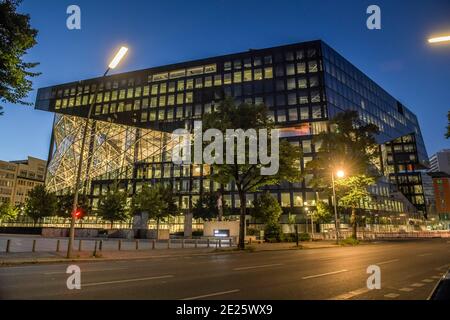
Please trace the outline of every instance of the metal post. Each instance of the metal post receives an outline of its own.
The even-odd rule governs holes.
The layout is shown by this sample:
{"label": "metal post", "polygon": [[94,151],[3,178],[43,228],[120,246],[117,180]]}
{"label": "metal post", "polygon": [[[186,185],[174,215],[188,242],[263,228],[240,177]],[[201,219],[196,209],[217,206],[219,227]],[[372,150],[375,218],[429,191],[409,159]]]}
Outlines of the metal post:
{"label": "metal post", "polygon": [[198,239],[195,239],[195,248],[199,247],[198,246]]}
{"label": "metal post", "polygon": [[219,239],[219,247],[220,249],[222,245],[221,244],[221,239]]}
{"label": "metal post", "polygon": [[99,245],[99,251],[102,251],[102,248],[103,240],[100,240]]}
{"label": "metal post", "polygon": [[170,249],[170,242],[171,242],[169,237],[167,244],[167,248]]}
{"label": "metal post", "polygon": [[59,252],[60,250],[60,241],[58,238],[56,246],[56,252]]}
{"label": "metal post", "polygon": [[118,250],[121,251],[122,244],[122,240],[120,239],[119,238],[118,245]]}
{"label": "metal post", "polygon": [[154,240],[152,240],[152,249],[156,249],[155,248],[156,241]]}
{"label": "metal post", "polygon": [[334,173],[332,170],[332,183],[333,201],[334,206],[335,222],[335,230],[336,240],[336,244],[339,244],[339,225],[337,207],[336,195],[335,188],[335,184]]}
{"label": "metal post", "polygon": [[82,241],[80,238],[79,243],[78,251],[81,251],[82,249]]}
{"label": "metal post", "polygon": [[295,224],[295,233],[296,245],[298,248],[299,244],[299,239],[298,228],[298,224]]}
{"label": "metal post", "polygon": [[97,253],[97,241],[95,241],[94,249],[93,256],[94,257],[96,257]]}
{"label": "metal post", "polygon": [[9,253],[10,251],[10,246],[11,240],[9,239],[7,240],[6,249],[6,253]]}
{"label": "metal post", "polygon": [[135,247],[137,251],[139,248],[139,240],[135,240]]}
{"label": "metal post", "polygon": [[[83,158],[84,154],[84,150],[86,142],[87,133],[92,112],[97,99],[97,95],[99,86],[100,86],[100,82],[98,82],[93,97],[92,101],[89,108],[87,117],[85,119],[84,127],[79,158],[74,191],[74,196],[72,208],[72,213],[78,209],[78,205],[79,190],[81,179]],[[71,217],[68,246],[67,253],[67,258],[71,258],[72,254],[72,246],[74,241],[75,227],[75,218],[72,214]],[[105,77],[109,71],[109,67],[104,73],[103,77]]]}
{"label": "metal post", "polygon": [[207,238],[207,248],[211,247],[210,246],[210,240],[211,239]]}
{"label": "metal post", "polygon": [[36,239],[33,239],[32,248],[32,252],[35,252],[36,246]]}
{"label": "metal post", "polygon": [[182,248],[185,248],[185,239],[182,239]]}

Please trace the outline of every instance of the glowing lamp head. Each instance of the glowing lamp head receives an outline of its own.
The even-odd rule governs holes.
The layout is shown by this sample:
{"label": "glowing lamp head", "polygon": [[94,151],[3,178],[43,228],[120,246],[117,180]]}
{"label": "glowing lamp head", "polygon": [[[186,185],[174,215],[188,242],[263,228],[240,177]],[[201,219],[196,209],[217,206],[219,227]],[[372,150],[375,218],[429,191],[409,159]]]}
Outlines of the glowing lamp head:
{"label": "glowing lamp head", "polygon": [[119,64],[122,59],[126,54],[128,50],[128,48],[126,47],[121,47],[113,59],[110,63],[108,67],[111,69],[113,69]]}
{"label": "glowing lamp head", "polygon": [[343,170],[339,170],[336,172],[336,176],[339,178],[343,178],[345,176],[345,172]]}

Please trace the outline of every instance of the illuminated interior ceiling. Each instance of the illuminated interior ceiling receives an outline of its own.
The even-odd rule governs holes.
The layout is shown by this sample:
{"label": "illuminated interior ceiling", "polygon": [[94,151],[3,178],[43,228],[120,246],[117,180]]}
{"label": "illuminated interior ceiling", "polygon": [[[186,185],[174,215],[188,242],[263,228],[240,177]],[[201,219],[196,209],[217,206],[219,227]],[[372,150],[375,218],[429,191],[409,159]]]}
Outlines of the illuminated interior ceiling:
{"label": "illuminated interior ceiling", "polygon": [[[169,133],[165,132],[133,127],[100,121],[90,121],[87,138],[84,150],[84,159],[82,169],[82,181],[91,181],[97,179],[101,180],[128,179],[132,178],[133,167],[136,162],[158,162],[170,160],[171,152],[175,144]],[[85,119],[74,116],[56,114],[53,128],[54,140],[53,150],[47,172],[46,183],[48,190],[56,192],[63,192],[70,189],[74,186],[77,166],[80,154],[84,123]]]}

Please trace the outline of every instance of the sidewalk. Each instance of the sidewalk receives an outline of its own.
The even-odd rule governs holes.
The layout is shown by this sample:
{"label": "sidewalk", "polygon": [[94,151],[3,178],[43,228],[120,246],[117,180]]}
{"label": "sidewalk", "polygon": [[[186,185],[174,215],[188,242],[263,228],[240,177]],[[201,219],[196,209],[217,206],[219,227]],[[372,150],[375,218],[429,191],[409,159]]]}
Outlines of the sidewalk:
{"label": "sidewalk", "polygon": [[321,241],[317,242],[301,242],[298,247],[293,243],[264,243],[260,244],[254,243],[246,245],[247,251],[240,251],[233,247],[213,248],[199,248],[195,249],[187,248],[181,249],[181,248],[146,250],[97,251],[97,257],[93,257],[93,250],[80,251],[74,250],[74,258],[70,259],[65,259],[65,252],[28,252],[0,253],[0,266],[4,266],[24,264],[69,262],[74,261],[82,262],[95,261],[128,260],[147,259],[158,258],[203,255],[220,254],[227,254],[247,252],[261,252],[266,251],[289,250],[314,249],[340,247],[330,241]]}

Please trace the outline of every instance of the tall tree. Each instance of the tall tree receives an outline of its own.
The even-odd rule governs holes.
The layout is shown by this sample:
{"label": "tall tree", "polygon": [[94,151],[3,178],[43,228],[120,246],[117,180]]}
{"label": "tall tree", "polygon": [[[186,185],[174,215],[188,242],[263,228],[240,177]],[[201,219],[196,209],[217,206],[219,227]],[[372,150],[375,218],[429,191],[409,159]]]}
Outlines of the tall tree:
{"label": "tall tree", "polygon": [[372,201],[372,197],[368,189],[369,186],[375,184],[376,181],[374,177],[364,175],[360,174],[361,175],[352,176],[342,179],[337,180],[336,183],[337,187],[343,195],[339,198],[338,202],[342,207],[351,209],[351,214],[350,223],[352,226],[352,238],[357,240],[357,229],[358,221],[357,210],[362,207],[364,203],[369,203]]}
{"label": "tall tree", "polygon": [[127,193],[121,190],[117,187],[113,187],[104,195],[100,197],[97,211],[97,215],[101,217],[105,220],[110,222],[112,229],[114,221],[126,221],[129,217],[129,211],[127,207]]}
{"label": "tall tree", "polygon": [[0,203],[0,222],[12,220],[18,215],[18,208],[14,206],[9,202],[2,202],[4,203]]}
{"label": "tall tree", "polygon": [[[236,147],[234,151],[234,164],[217,164],[213,164],[213,170],[212,179],[222,184],[234,183],[237,189],[240,201],[240,217],[239,248],[244,250],[245,246],[244,240],[245,234],[246,202],[246,193],[258,190],[262,186],[279,184],[284,181],[293,182],[301,180],[301,175],[299,162],[301,155],[300,149],[294,146],[285,140],[281,140],[279,146],[279,169],[277,173],[273,175],[262,175],[260,169],[264,166],[260,163],[256,164],[250,164],[249,157],[255,155],[249,155],[249,148],[246,149],[243,155],[245,160],[243,164],[238,164],[237,158],[238,154]],[[203,130],[214,128],[220,130],[223,134],[228,129],[241,129],[245,131],[249,129],[259,130],[262,129],[273,129],[274,125],[269,116],[267,107],[263,105],[255,105],[244,103],[236,106],[233,99],[227,98],[212,112],[203,116]],[[225,141],[223,143],[223,150],[226,150]]]}
{"label": "tall tree", "polygon": [[25,206],[25,213],[34,220],[34,226],[41,218],[55,215],[57,206],[57,199],[55,194],[47,191],[43,185],[38,185],[29,192],[27,200]]}
{"label": "tall tree", "polygon": [[178,213],[178,206],[176,205],[171,185],[165,186],[161,184],[157,184],[152,186],[144,185],[140,191],[133,197],[131,209],[133,213],[147,212],[150,219],[156,220],[157,224],[157,237],[159,237],[160,220],[161,220]]}
{"label": "tall tree", "polygon": [[[369,183],[373,177],[378,176],[379,151],[375,136],[379,131],[377,126],[372,124],[367,124],[360,120],[357,111],[348,110],[337,114],[330,122],[330,130],[320,133],[314,140],[315,144],[320,146],[314,159],[307,164],[307,171],[314,175],[311,181],[313,187],[320,191],[324,191],[331,195],[332,183],[332,174],[339,169],[343,169],[347,178],[340,179],[343,183],[337,185],[343,187],[338,190],[338,194],[345,196],[345,192],[350,192],[344,203],[350,205],[350,198],[354,198],[357,187],[362,187],[363,182]],[[357,224],[356,210],[352,210],[352,215],[351,220],[353,229],[356,230]],[[344,180],[349,179],[345,185]],[[363,193],[362,189],[358,190]]]}
{"label": "tall tree", "polygon": [[[73,206],[73,201],[74,197],[73,193],[69,192],[68,193],[61,195],[57,197],[57,206],[56,215],[60,217],[66,218],[70,218],[72,214]],[[91,208],[89,202],[89,198],[85,195],[80,195],[79,198],[78,202],[78,206],[82,208],[86,214],[90,214]]]}
{"label": "tall tree", "polygon": [[280,217],[282,213],[282,209],[277,199],[272,196],[269,192],[263,192],[257,199],[253,201],[253,207],[251,211],[253,216],[254,217],[261,220],[265,224],[269,224],[278,223]]}
{"label": "tall tree", "polygon": [[[28,79],[39,75],[39,73],[29,71],[38,65],[38,63],[32,63],[23,61],[23,57],[27,52],[27,50],[33,47],[36,43],[37,30],[30,27],[30,15],[17,13],[17,8],[22,0],[1,0],[0,3],[0,102],[4,103],[6,102],[30,105],[30,103],[22,100],[32,88],[32,82]],[[2,108],[0,105],[0,115]]]}
{"label": "tall tree", "polygon": [[[197,219],[201,219],[205,221],[209,221],[215,219],[219,217],[219,211],[218,202],[220,197],[218,193],[214,192],[208,192],[201,195],[199,199],[194,203],[192,211],[193,218]],[[223,211],[225,215],[228,215],[230,210],[225,204],[222,204]]]}

